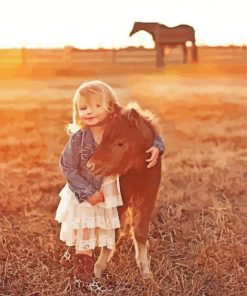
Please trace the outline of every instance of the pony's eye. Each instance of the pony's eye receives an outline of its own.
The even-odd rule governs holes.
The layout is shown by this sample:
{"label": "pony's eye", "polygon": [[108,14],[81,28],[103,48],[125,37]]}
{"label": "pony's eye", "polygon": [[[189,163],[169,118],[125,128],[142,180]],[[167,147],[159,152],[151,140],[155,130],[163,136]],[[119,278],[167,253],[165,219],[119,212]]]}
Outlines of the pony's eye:
{"label": "pony's eye", "polygon": [[96,105],[98,108],[102,106],[99,104]]}
{"label": "pony's eye", "polygon": [[125,144],[121,142],[119,142],[115,144],[115,146],[120,147],[121,147]]}

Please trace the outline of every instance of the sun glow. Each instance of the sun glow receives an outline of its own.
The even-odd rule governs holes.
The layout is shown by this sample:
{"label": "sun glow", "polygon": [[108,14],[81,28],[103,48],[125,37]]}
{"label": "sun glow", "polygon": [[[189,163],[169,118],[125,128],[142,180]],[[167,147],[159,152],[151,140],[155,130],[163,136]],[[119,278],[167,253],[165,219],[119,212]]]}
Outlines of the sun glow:
{"label": "sun glow", "polygon": [[134,1],[128,0],[122,2],[111,0],[100,1],[92,0],[87,2],[82,0],[59,1],[39,0],[35,1],[31,0],[2,0],[0,4],[0,48],[25,47],[62,47],[70,45],[80,48],[116,48],[130,46],[144,46],[150,48],[155,47],[151,35],[142,31],[129,38],[129,33],[135,21],[158,22],[171,26],[175,26],[184,23],[193,26],[196,32],[197,45],[227,45],[231,44],[240,45],[247,44],[247,37],[244,31],[244,10],[244,0],[227,1],[223,0],[214,1],[210,0],[204,1],[190,0],[186,1],[178,0],[167,2],[162,0],[150,1],[138,0]]}

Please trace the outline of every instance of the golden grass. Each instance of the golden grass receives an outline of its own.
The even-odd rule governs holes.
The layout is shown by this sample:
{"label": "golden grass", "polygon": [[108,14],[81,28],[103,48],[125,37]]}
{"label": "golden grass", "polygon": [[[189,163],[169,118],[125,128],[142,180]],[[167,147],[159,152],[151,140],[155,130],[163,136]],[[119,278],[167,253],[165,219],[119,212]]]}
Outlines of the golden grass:
{"label": "golden grass", "polygon": [[245,65],[211,65],[202,63],[198,65],[174,65],[162,70],[133,71],[129,68],[115,68],[115,72],[107,69],[77,77],[21,78],[0,81],[2,92],[0,96],[0,204],[0,295],[85,295],[74,284],[68,270],[60,266],[59,260],[67,248],[59,239],[60,226],[54,220],[55,210],[59,201],[58,193],[65,181],[58,168],[58,160],[67,138],[64,128],[70,117],[71,98],[75,89],[83,79],[103,79],[115,87],[122,103],[127,104],[129,100],[136,100],[142,107],[151,109],[160,117],[167,148],[163,161],[162,181],[156,207],[150,228],[150,245],[152,280],[142,280],[134,260],[134,250],[132,242],[128,236],[122,243],[113,260],[108,266],[108,278],[103,281],[116,283],[113,290],[100,295],[134,295],[139,296],[148,295],[214,295],[247,295],[247,266],[246,262],[247,248],[247,227],[246,163],[247,157],[246,126],[247,122]]}

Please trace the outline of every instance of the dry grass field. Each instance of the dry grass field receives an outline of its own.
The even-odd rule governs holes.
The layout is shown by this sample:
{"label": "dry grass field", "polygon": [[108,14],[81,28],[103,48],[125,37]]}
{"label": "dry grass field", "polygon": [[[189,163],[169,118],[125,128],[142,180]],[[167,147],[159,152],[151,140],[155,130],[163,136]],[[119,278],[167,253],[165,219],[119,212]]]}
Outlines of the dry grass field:
{"label": "dry grass field", "polygon": [[59,200],[58,193],[65,182],[58,166],[58,159],[68,138],[64,129],[71,118],[71,99],[75,90],[82,81],[89,79],[101,79],[111,84],[117,92],[121,103],[125,105],[131,100],[137,101],[142,107],[150,109],[159,116],[163,135],[168,149],[163,157],[162,180],[155,210],[150,229],[150,249],[153,278],[149,280],[142,280],[134,260],[134,248],[129,236],[124,240],[112,262],[108,264],[106,282],[114,283],[112,290],[103,292],[97,295],[136,296],[231,296],[247,296],[247,162],[247,70],[246,59],[239,59],[239,55],[231,51],[231,59],[210,61],[206,56],[211,54],[204,50],[199,65],[172,64],[161,70],[150,66],[138,65],[134,67],[130,65],[86,66],[82,70],[74,69],[60,70],[35,68],[31,70],[21,70],[1,72],[0,87],[0,268],[0,295],[23,295],[27,296],[50,295],[85,295],[74,284],[68,269],[61,267],[59,261],[67,248],[59,239],[60,225],[53,220]]}

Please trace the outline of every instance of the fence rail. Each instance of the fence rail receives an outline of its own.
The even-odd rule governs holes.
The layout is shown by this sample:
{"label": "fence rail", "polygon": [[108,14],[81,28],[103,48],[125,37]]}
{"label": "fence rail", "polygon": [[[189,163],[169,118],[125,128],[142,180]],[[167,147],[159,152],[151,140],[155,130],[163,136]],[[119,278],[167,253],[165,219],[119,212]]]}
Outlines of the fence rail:
{"label": "fence rail", "polygon": [[[0,51],[0,66],[4,66],[33,65],[47,65],[59,67],[67,67],[75,65],[80,65],[92,63],[95,64],[99,63],[103,64],[148,64],[153,63],[155,66],[156,58],[156,53],[155,49],[142,49],[138,48],[134,49],[118,49],[81,50],[70,47],[66,47],[62,49],[2,49]],[[222,48],[199,48],[199,58],[206,62],[240,60],[246,61],[246,47]],[[165,64],[174,63],[182,63],[183,59],[183,55],[182,48],[178,47],[174,48],[165,48]],[[189,52],[189,60],[190,58],[190,50]]]}

